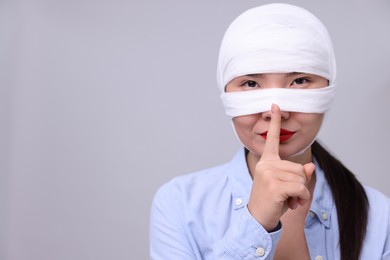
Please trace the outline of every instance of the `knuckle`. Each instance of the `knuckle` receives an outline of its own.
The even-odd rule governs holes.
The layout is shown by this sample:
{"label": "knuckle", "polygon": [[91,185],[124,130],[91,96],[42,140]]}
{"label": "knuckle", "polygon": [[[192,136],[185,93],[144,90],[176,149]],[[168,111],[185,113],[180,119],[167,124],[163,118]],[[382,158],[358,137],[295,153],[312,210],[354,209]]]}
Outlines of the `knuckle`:
{"label": "knuckle", "polygon": [[307,189],[306,185],[303,184],[299,184],[297,188],[297,191],[301,194],[302,194],[306,193]]}
{"label": "knuckle", "polygon": [[294,167],[294,171],[300,175],[303,176],[305,171],[304,170],[304,166],[300,164],[295,164]]}
{"label": "knuckle", "polygon": [[304,177],[300,176],[298,179],[298,182],[301,184],[306,185],[306,179]]}
{"label": "knuckle", "polygon": [[273,178],[274,172],[273,170],[268,168],[269,169],[265,169],[263,172],[263,175],[268,178]]}

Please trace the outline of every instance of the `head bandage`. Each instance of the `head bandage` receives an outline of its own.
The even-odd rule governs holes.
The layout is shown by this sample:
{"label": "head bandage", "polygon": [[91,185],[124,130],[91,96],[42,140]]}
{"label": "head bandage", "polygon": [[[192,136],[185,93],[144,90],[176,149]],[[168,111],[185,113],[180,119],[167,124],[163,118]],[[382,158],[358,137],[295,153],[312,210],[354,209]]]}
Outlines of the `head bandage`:
{"label": "head bandage", "polygon": [[[333,48],[330,37],[325,27],[314,15],[302,8],[286,4],[270,4],[251,9],[243,13],[230,25],[225,34],[220,49],[217,71],[217,78],[222,100],[227,114],[234,117],[242,115],[258,113],[270,110],[272,103],[278,104],[284,111],[312,113],[323,113],[329,108],[334,95],[336,75],[336,66]],[[299,72],[313,74],[329,79],[329,86],[319,89],[289,89],[283,88],[258,90],[238,92],[225,92],[226,85],[236,77],[250,74],[273,73],[288,73],[290,72]]]}

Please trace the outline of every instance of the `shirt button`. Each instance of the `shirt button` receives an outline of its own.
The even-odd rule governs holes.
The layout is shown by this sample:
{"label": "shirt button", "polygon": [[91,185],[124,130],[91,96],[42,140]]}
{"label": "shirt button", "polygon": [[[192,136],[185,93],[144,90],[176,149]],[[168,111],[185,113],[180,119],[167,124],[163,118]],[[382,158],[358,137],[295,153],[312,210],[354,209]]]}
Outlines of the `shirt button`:
{"label": "shirt button", "polygon": [[241,206],[243,202],[242,198],[237,198],[235,201],[235,203],[237,206]]}
{"label": "shirt button", "polygon": [[323,260],[323,258],[320,254],[319,256],[317,256],[316,255],[315,260]]}
{"label": "shirt button", "polygon": [[312,211],[309,212],[310,217],[314,218],[315,217],[315,213]]}
{"label": "shirt button", "polygon": [[322,214],[322,218],[323,220],[327,220],[328,218],[328,216],[326,212],[323,212]]}
{"label": "shirt button", "polygon": [[259,256],[264,256],[265,255],[265,251],[264,248],[260,247],[256,249],[256,254]]}

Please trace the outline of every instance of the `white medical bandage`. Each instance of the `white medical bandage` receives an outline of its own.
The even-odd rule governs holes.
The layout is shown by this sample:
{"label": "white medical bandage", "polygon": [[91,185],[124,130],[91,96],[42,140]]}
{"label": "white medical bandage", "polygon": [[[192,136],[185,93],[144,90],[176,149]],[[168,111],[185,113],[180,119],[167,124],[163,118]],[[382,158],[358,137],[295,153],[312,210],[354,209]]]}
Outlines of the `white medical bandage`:
{"label": "white medical bandage", "polygon": [[[263,112],[270,110],[272,103],[278,104],[282,111],[313,113],[322,113],[328,110],[335,91],[336,81],[336,63],[332,43],[326,27],[313,14],[302,8],[287,4],[269,4],[250,9],[242,14],[233,21],[225,33],[220,49],[217,70],[217,79],[226,113],[232,117],[236,116]],[[293,72],[312,74],[320,76],[328,80],[330,87],[318,89],[266,89],[225,93],[226,86],[235,78],[244,75],[274,73],[290,73]]]}
{"label": "white medical bandage", "polygon": [[227,115],[233,117],[259,113],[271,110],[271,104],[277,104],[282,111],[309,113],[323,113],[328,110],[335,95],[335,85],[316,89],[273,88],[234,92],[221,92],[221,98]]}

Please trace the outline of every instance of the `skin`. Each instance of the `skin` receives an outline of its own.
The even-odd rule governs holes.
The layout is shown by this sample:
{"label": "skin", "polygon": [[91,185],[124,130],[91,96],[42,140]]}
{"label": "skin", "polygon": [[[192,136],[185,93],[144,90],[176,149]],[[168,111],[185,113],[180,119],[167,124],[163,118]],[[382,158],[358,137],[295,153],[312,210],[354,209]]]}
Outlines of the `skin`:
{"label": "skin", "polygon": [[[254,218],[268,231],[275,229],[281,220],[283,224],[283,233],[276,251],[275,259],[310,259],[304,233],[304,224],[310,205],[315,183],[314,171],[315,167],[312,161],[311,144],[319,130],[323,119],[323,114],[316,114],[281,111],[277,104],[273,104],[269,111],[257,114],[234,117],[233,121],[237,134],[241,141],[249,151],[246,157],[249,171],[253,179],[252,191],[247,207]],[[320,88],[328,85],[328,81],[320,76],[300,73],[274,73],[272,74],[265,74],[247,75],[233,79],[226,87],[226,91],[248,91],[266,88],[282,87],[297,88]],[[292,138],[280,144],[280,128],[295,132]],[[258,134],[268,131],[266,140]]]}

